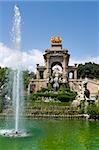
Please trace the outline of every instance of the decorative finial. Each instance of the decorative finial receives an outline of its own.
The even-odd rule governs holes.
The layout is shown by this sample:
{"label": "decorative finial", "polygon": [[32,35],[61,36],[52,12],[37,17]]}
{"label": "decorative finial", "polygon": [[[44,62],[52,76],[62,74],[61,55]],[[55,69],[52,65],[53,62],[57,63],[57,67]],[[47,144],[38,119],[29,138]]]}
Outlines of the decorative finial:
{"label": "decorative finial", "polygon": [[51,39],[51,43],[62,43],[62,38],[60,37],[52,37]]}

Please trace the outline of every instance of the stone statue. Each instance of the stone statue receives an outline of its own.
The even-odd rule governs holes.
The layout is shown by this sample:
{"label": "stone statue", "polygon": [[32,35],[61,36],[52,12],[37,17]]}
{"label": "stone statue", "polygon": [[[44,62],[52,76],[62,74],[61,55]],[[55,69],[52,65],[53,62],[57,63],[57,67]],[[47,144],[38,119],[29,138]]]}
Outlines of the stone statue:
{"label": "stone statue", "polygon": [[59,88],[59,83],[60,85],[62,78],[61,80],[60,73],[60,72],[58,68],[57,67],[53,69],[53,73],[51,77],[49,78],[49,82],[53,84],[52,85],[54,89],[54,91],[57,91]]}
{"label": "stone statue", "polygon": [[54,90],[57,91],[59,87],[59,83],[58,74],[55,74],[53,88],[54,86]]}
{"label": "stone statue", "polygon": [[90,91],[87,89],[85,89],[84,93],[85,99],[90,99]]}
{"label": "stone statue", "polygon": [[88,80],[87,82],[87,78],[83,83],[84,93],[84,100],[89,100],[90,98],[90,92],[87,88]]}

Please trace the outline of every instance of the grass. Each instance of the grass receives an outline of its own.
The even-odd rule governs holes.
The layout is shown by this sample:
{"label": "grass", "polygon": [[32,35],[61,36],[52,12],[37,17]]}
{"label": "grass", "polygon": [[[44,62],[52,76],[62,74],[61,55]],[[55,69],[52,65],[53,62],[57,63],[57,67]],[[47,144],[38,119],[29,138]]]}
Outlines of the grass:
{"label": "grass", "polygon": [[70,106],[71,104],[71,102],[36,102],[32,101],[30,105],[33,106]]}

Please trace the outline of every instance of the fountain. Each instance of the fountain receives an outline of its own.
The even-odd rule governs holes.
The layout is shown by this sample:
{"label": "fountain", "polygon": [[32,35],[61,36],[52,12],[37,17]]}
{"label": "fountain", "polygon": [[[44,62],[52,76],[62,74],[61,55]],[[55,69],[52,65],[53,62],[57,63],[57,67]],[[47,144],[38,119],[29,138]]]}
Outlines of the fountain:
{"label": "fountain", "polygon": [[22,59],[20,51],[21,51],[21,17],[19,9],[16,5],[14,8],[14,19],[12,31],[12,34],[14,46],[14,50],[18,53],[17,57],[16,66],[12,71],[13,77],[13,81],[12,98],[13,102],[12,103],[15,116],[15,128],[11,130],[4,130],[0,131],[0,134],[6,136],[14,137],[27,136],[26,132],[23,132],[25,131],[19,129],[19,114],[23,114],[20,112],[22,112],[22,108],[21,109],[20,111],[20,106],[21,108],[22,106],[23,101],[22,103],[23,98],[22,93],[23,95],[22,80],[22,72],[21,59]]}
{"label": "fountain", "polygon": [[50,84],[51,82],[53,89],[55,92],[58,91],[58,90],[60,86],[61,81],[62,82],[61,74],[59,68],[57,67],[60,67],[56,65],[53,69],[53,75],[51,76],[50,77],[48,80]]}

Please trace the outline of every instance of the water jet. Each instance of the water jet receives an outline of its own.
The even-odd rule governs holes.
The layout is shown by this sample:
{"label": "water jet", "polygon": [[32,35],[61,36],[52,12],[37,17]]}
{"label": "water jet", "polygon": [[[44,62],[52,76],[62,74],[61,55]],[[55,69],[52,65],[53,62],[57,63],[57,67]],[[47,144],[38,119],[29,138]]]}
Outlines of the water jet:
{"label": "water jet", "polygon": [[[26,132],[23,130],[19,129],[19,121],[20,113],[22,116],[22,111],[23,97],[23,93],[22,95],[23,91],[22,78],[22,66],[21,61],[22,57],[20,52],[21,50],[21,16],[20,12],[19,7],[18,8],[15,4],[14,9],[14,17],[12,31],[12,38],[14,39],[12,39],[14,47],[14,50],[18,52],[17,53],[16,66],[13,70],[12,68],[13,79],[12,80],[13,84],[12,93],[12,106],[14,111],[14,115],[15,125],[14,129],[8,130],[0,130],[0,135],[12,137],[20,137],[27,136]],[[21,106],[21,111],[20,109]]]}

